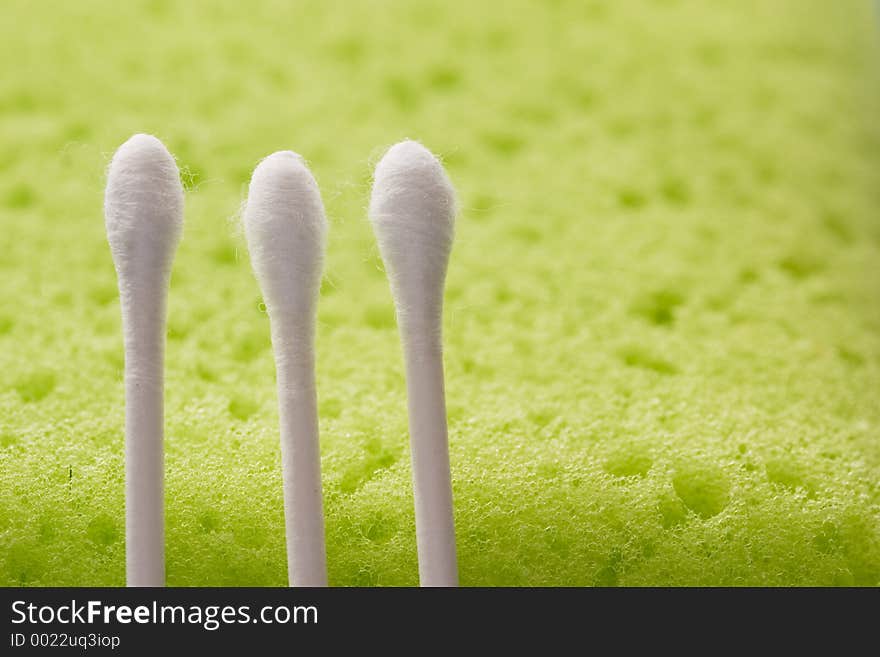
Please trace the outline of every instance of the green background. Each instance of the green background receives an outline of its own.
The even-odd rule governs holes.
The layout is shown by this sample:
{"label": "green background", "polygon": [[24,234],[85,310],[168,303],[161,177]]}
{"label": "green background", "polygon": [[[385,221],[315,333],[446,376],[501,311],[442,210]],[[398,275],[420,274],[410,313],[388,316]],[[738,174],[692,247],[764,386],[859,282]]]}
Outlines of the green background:
{"label": "green background", "polygon": [[445,336],[450,435],[461,580],[464,585],[880,585],[880,84],[876,17],[870,2],[809,0],[313,2],[77,2],[4,0],[0,38],[0,583],[8,585],[120,585],[124,584],[123,361],[116,281],[101,217],[105,169],[115,148],[136,131],[157,134],[177,157],[187,191],[184,239],[175,260],[169,303],[166,404],[167,580],[171,585],[284,585],[286,580],[276,401],[269,328],[237,222],[252,167],[272,150],[293,149],[307,158],[321,186],[331,225],[316,339],[329,577],[333,585],[415,585],[417,572],[402,366],[390,293],[365,213],[373,166],[387,146],[403,138],[416,138],[443,157],[462,204],[446,294]]}

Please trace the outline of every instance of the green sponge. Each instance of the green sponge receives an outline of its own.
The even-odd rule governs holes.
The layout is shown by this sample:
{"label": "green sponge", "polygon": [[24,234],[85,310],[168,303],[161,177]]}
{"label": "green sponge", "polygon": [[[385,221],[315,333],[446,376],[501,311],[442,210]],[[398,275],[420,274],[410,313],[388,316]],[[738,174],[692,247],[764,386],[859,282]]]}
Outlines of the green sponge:
{"label": "green sponge", "polygon": [[186,228],[171,278],[166,378],[166,560],[169,585],[283,585],[287,581],[274,372],[267,317],[234,219],[254,164],[267,153],[290,147],[305,156],[320,184],[331,225],[318,313],[317,363],[329,578],[332,585],[410,585],[418,583],[402,357],[387,282],[365,212],[373,166],[388,144],[416,138],[441,155],[462,201],[447,281],[444,332],[451,457],[461,584],[470,585],[880,585],[880,123],[877,24],[870,5],[858,0],[723,0],[562,1],[258,3],[217,11],[206,3],[113,3],[97,0],[43,6],[9,0],[0,29],[0,59],[23,62],[0,81],[0,226],[0,585],[121,585],[125,583],[122,346],[115,276],[102,221],[103,172],[114,147],[137,130],[159,135],[177,157],[186,188]]}

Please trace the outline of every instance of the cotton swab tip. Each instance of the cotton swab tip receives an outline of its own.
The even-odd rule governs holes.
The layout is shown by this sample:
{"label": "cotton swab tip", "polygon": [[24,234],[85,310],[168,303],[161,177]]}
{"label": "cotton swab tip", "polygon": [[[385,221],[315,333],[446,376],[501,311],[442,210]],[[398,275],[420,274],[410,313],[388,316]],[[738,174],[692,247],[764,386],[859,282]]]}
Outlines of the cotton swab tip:
{"label": "cotton swab tip", "polygon": [[264,158],[255,169],[250,183],[247,202],[243,215],[244,228],[253,267],[260,284],[270,315],[274,309],[303,309],[312,308],[318,293],[323,262],[324,243],[327,230],[327,223],[318,185],[302,158],[291,151],[281,151]]}
{"label": "cotton swab tip", "polygon": [[384,263],[394,289],[396,301],[408,306],[427,300],[434,304],[442,290],[453,240],[456,205],[454,189],[441,163],[431,152],[418,142],[407,140],[392,146],[380,161],[376,168],[369,212]]}
{"label": "cotton swab tip", "polygon": [[441,163],[426,147],[416,141],[408,140],[394,145],[386,153],[376,167],[370,209],[370,218],[384,239],[391,239],[390,231],[411,239],[414,234],[423,234],[428,230],[431,237],[447,246],[451,244],[456,206],[454,189]]}
{"label": "cotton swab tip", "polygon": [[151,135],[135,134],[118,148],[109,166],[105,198],[105,221],[108,238],[115,259],[134,248],[134,240],[139,244],[164,245],[170,256],[179,241],[183,226],[183,190],[176,161],[160,140]]}

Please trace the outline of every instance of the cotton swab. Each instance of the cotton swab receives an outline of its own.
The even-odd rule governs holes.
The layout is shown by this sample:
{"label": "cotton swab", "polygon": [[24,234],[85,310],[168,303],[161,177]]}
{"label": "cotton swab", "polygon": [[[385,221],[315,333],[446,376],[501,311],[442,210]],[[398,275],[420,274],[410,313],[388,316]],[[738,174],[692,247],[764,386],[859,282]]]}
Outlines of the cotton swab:
{"label": "cotton swab", "polygon": [[314,340],[317,300],[321,279],[326,228],[326,219],[317,183],[299,155],[289,151],[273,153],[259,164],[252,175],[244,217],[245,232],[253,268],[259,283],[270,319],[277,374],[289,583],[293,586],[326,586],[327,582],[318,432]]}
{"label": "cotton swab", "polygon": [[181,236],[183,223],[183,192],[176,163],[162,143],[152,135],[136,134],[119,147],[109,167],[104,209],[107,235],[118,278],[124,335],[126,416],[125,425],[126,492],[126,571],[128,586],[163,586],[165,581],[163,490],[164,469],[163,436],[164,353],[166,326],[166,306],[172,261]]}
{"label": "cotton swab", "polygon": [[422,145],[413,141],[405,141],[392,146],[376,167],[369,213],[392,289],[405,359],[420,579],[421,586],[456,586],[458,582],[446,418],[441,334],[444,283],[453,237],[456,208],[454,190],[439,161]]}

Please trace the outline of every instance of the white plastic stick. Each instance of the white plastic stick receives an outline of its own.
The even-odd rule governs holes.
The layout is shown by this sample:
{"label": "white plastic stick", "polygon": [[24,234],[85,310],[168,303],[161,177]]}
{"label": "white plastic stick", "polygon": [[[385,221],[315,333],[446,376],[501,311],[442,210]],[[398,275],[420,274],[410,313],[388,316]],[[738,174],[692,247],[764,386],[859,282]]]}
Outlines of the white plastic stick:
{"label": "white plastic stick", "polygon": [[110,164],[105,197],[105,218],[107,235],[118,278],[124,335],[126,420],[125,425],[126,491],[126,569],[128,586],[164,586],[164,546],[163,480],[164,476],[163,433],[164,352],[166,327],[166,305],[172,261],[182,232],[183,220],[183,192],[176,163],[162,143],[152,135],[136,134],[119,147]]}
{"label": "white plastic stick", "polygon": [[370,206],[370,216],[391,286],[405,358],[420,580],[421,586],[456,586],[458,581],[448,446],[442,355],[442,309],[445,278],[453,237],[456,208],[454,190],[439,161],[422,145],[412,140],[394,145],[377,164]]}
{"label": "white plastic stick", "polygon": [[317,300],[321,278],[326,228],[326,219],[317,183],[299,155],[288,150],[271,154],[256,167],[251,180],[244,217],[244,226],[253,268],[260,285],[269,316],[277,374],[289,581],[291,586],[326,586],[327,582],[315,380],[314,338]]}

